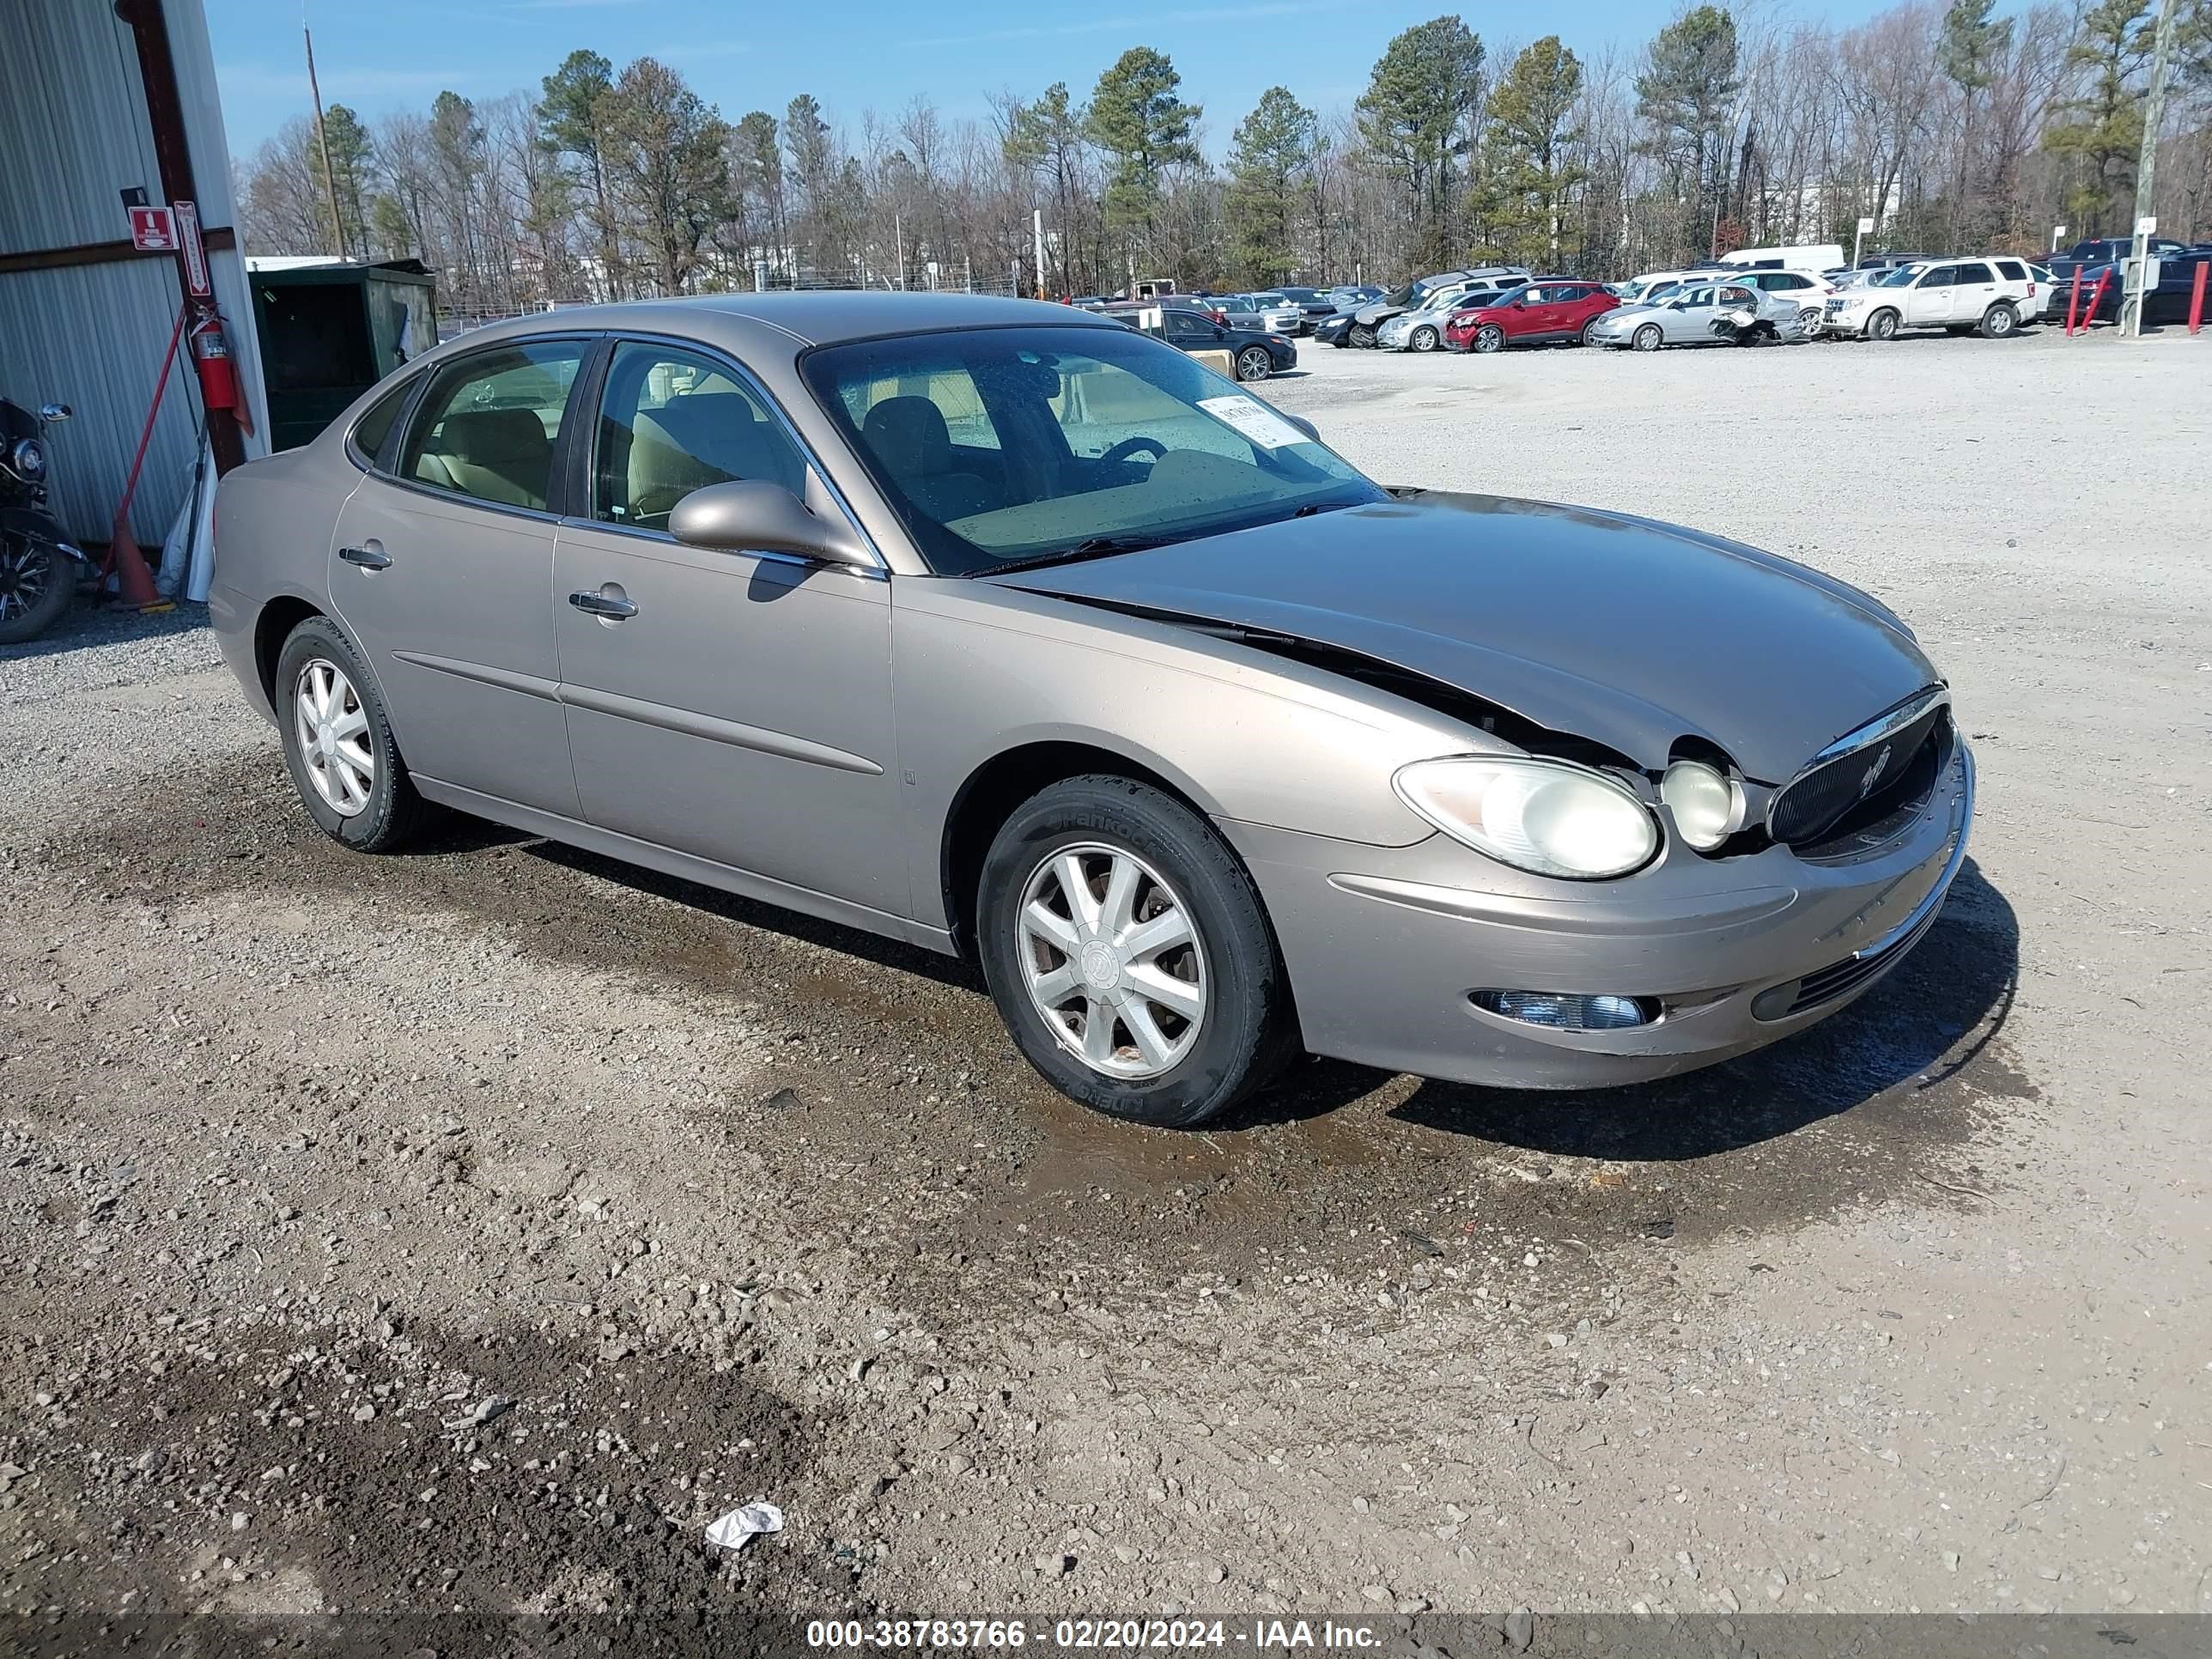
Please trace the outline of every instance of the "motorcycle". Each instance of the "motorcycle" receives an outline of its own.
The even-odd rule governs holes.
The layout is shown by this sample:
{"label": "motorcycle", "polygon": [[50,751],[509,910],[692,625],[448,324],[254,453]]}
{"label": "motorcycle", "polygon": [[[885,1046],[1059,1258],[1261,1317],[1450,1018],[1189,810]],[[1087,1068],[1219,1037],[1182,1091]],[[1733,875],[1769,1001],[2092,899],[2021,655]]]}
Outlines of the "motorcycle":
{"label": "motorcycle", "polygon": [[46,427],[70,418],[68,405],[48,402],[34,413],[0,398],[0,647],[28,641],[50,628],[67,610],[79,580],[92,568],[89,556],[73,544],[47,509],[47,456],[43,435]]}

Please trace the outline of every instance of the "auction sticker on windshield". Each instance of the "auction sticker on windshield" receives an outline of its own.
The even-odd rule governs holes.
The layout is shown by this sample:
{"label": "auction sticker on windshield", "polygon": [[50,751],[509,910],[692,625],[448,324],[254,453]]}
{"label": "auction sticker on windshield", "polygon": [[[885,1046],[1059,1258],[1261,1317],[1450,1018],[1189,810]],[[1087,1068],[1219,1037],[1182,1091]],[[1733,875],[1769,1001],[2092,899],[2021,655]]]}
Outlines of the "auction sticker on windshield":
{"label": "auction sticker on windshield", "polygon": [[1253,398],[1241,394],[1199,399],[1199,406],[1255,443],[1271,449],[1309,441],[1305,434],[1281,416]]}

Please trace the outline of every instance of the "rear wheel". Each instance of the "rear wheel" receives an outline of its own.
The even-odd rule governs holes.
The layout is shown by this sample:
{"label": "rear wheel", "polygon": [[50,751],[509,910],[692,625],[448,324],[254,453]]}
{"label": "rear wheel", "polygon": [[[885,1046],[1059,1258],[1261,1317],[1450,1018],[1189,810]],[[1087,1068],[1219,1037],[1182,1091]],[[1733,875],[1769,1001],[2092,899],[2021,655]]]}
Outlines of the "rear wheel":
{"label": "rear wheel", "polygon": [[1415,352],[1431,352],[1437,349],[1440,343],[1440,337],[1437,329],[1429,325],[1422,325],[1413,331],[1409,342],[1410,349]]}
{"label": "rear wheel", "polygon": [[59,620],[69,606],[75,587],[76,566],[67,556],[22,535],[0,535],[0,645],[18,644],[37,638]]}
{"label": "rear wheel", "polygon": [[1650,352],[1658,349],[1662,343],[1662,330],[1656,325],[1645,325],[1637,330],[1632,337],[1632,347],[1638,351]]}
{"label": "rear wheel", "polygon": [[1243,349],[1235,360],[1236,377],[1239,381],[1249,382],[1264,380],[1273,373],[1273,358],[1264,346],[1252,345]]}
{"label": "rear wheel", "polygon": [[1979,329],[1985,338],[1994,339],[2004,337],[2015,332],[2019,326],[2019,315],[2009,304],[2001,303],[1991,307],[1982,319]]}
{"label": "rear wheel", "polygon": [[320,616],[301,622],[283,644],[274,678],[273,698],[287,763],[303,804],[318,825],[331,838],[358,851],[381,852],[401,848],[414,835],[428,810],[416,790],[391,732],[380,694],[360,655],[337,624]]}
{"label": "rear wheel", "polygon": [[1488,354],[1498,351],[1504,344],[1504,336],[1501,329],[1496,325],[1485,325],[1477,331],[1473,343],[1474,349],[1480,353]]}
{"label": "rear wheel", "polygon": [[1899,321],[1899,313],[1893,310],[1884,309],[1875,313],[1868,321],[1865,332],[1868,338],[1877,341],[1887,341],[1893,338],[1898,331]]}
{"label": "rear wheel", "polygon": [[1592,318],[1583,325],[1579,335],[1579,343],[1585,346],[1594,346],[1598,343],[1597,332],[1600,318]]}
{"label": "rear wheel", "polygon": [[1286,979],[1255,889],[1235,856],[1204,820],[1162,791],[1131,780],[1094,775],[1054,784],[1017,809],[999,832],[986,859],[978,897],[978,936],[983,970],[999,1009],[1024,1056],[1062,1092],[1094,1110],[1161,1127],[1189,1127],[1217,1114],[1267,1081],[1296,1047]]}

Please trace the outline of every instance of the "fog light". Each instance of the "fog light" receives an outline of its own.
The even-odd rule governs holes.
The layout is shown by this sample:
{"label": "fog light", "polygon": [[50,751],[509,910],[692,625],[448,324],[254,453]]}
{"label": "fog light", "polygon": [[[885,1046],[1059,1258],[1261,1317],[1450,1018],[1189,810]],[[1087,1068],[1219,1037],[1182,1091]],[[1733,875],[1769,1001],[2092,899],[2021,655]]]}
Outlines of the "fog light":
{"label": "fog light", "polygon": [[1471,994],[1471,1000],[1487,1012],[1522,1023],[1556,1030],[1574,1031],[1631,1029],[1650,1024],[1657,1017],[1657,1004],[1650,1000],[1614,995],[1585,995],[1507,990],[1480,990]]}

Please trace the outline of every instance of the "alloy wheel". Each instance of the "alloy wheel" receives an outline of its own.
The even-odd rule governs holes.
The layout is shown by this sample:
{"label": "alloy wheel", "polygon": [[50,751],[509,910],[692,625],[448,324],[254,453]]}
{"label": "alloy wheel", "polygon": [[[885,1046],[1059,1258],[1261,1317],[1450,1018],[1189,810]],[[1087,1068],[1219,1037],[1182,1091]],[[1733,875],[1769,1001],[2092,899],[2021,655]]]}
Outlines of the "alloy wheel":
{"label": "alloy wheel", "polygon": [[0,542],[0,623],[10,622],[27,615],[38,605],[58,575],[57,557],[25,538],[11,536]]}
{"label": "alloy wheel", "polygon": [[1478,331],[1474,342],[1475,350],[1481,353],[1492,353],[1501,349],[1504,341],[1502,331],[1496,325],[1486,325]]}
{"label": "alloy wheel", "polygon": [[343,817],[356,817],[368,806],[375,781],[376,761],[369,734],[368,716],[358,693],[343,671],[328,659],[316,658],[303,665],[295,684],[295,728],[309,781],[324,803]]}
{"label": "alloy wheel", "polygon": [[1273,362],[1270,354],[1263,347],[1253,346],[1244,349],[1237,361],[1237,379],[1247,382],[1264,380],[1272,373]]}
{"label": "alloy wheel", "polygon": [[1413,331],[1410,343],[1413,350],[1416,352],[1429,352],[1436,349],[1439,343],[1439,337],[1436,329],[1427,325],[1423,325]]}
{"label": "alloy wheel", "polygon": [[1035,1008],[1062,1047],[1099,1075],[1121,1079],[1147,1079],[1171,1071],[1189,1053],[1205,1023],[1209,982],[1204,951],[1187,905],[1155,869],[1125,848],[1085,842],[1060,848],[1039,862],[1024,884],[1018,912],[1018,953],[1024,985]]}

